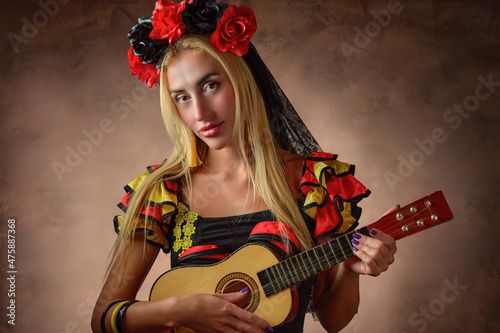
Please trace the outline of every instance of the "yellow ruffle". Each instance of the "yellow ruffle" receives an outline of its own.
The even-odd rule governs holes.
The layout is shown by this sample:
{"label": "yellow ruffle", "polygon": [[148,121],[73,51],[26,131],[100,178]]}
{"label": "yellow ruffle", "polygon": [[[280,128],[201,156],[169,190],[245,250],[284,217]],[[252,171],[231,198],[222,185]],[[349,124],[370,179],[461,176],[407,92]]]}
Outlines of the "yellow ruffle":
{"label": "yellow ruffle", "polygon": [[[161,247],[164,252],[168,251],[170,247],[167,236],[170,219],[176,212],[178,203],[177,190],[177,184],[164,179],[153,185],[148,202],[144,203],[137,218],[134,221],[135,225],[131,229],[131,233],[140,232],[144,232],[144,237],[148,242]],[[132,180],[125,188],[127,193],[118,206],[126,213],[130,202],[135,192],[139,187],[152,173],[154,169],[150,169]],[[122,229],[124,217],[119,215],[114,217],[115,231],[118,232]]]}
{"label": "yellow ruffle", "polygon": [[[328,192],[326,191],[327,185],[327,173],[331,175],[339,175],[349,171],[352,165],[336,160],[326,160],[324,161],[317,161],[312,166],[312,170],[315,177],[318,182],[316,186],[312,187],[308,194],[306,196],[304,202],[304,207],[310,207],[305,209],[304,208],[305,213],[314,219],[317,212],[318,206],[326,204],[327,196]],[[349,210],[349,216],[350,214],[350,208]]]}

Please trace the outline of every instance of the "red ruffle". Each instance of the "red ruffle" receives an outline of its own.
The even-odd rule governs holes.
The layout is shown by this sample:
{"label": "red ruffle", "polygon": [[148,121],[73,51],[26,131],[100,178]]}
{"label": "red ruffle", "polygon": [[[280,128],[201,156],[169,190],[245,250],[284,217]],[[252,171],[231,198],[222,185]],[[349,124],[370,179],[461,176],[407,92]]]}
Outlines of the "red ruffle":
{"label": "red ruffle", "polygon": [[361,199],[368,196],[370,192],[365,186],[354,177],[354,166],[337,160],[337,156],[329,153],[319,152],[308,156],[304,164],[304,170],[302,179],[299,187],[299,191],[304,199],[304,211],[315,221],[314,240],[316,241],[326,236],[343,233],[352,229],[357,225],[357,221],[361,210],[356,205]]}
{"label": "red ruffle", "polygon": [[[275,221],[265,221],[257,224],[252,230],[250,234],[249,239],[251,241],[253,240],[266,241],[272,244],[280,249],[280,253],[276,253],[281,257],[284,257],[294,252],[299,248],[299,244],[297,239],[295,235],[292,231],[288,226],[281,222]],[[290,243],[288,245],[283,242],[283,236],[287,236],[286,237]],[[291,244],[292,248],[289,248]]]}

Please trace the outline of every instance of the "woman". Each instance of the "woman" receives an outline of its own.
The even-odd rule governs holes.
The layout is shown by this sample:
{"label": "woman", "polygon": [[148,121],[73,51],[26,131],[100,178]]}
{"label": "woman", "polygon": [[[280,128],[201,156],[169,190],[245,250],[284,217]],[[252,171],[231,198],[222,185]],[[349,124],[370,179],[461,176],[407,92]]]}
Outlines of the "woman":
{"label": "woman", "polygon": [[190,1],[177,4],[159,0],[151,20],[143,17],[130,33],[132,45],[129,55],[132,71],[150,86],[160,81],[162,112],[167,130],[175,145],[172,155],[161,165],[154,166],[128,184],[127,193],[119,206],[128,214],[115,218],[115,226],[119,234],[108,275],[94,311],[92,326],[94,332],[164,332],[171,328],[187,327],[198,332],[302,332],[304,317],[310,302],[324,328],[330,332],[339,331],[353,318],[359,303],[359,274],[379,275],[394,261],[395,241],[386,234],[372,230],[372,237],[354,233],[352,243],[356,256],[293,287],[294,303],[292,314],[282,326],[274,327],[267,321],[235,305],[246,297],[249,290],[224,294],[198,293],[152,301],[132,301],[160,250],[171,253],[172,267],[214,263],[228,256],[247,242],[265,244],[280,258],[288,257],[345,232],[354,230],[360,213],[355,204],[370,192],[353,177],[353,167],[337,161],[332,154],[311,153],[319,148],[250,44],[250,38],[257,26],[251,9],[220,4],[213,1]]}

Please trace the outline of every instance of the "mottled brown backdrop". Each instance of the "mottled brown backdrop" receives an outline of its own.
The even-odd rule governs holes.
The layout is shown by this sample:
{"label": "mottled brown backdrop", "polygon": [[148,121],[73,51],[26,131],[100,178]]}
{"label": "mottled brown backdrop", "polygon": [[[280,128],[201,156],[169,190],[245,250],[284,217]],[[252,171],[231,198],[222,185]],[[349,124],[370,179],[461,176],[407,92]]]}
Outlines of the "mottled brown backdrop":
{"label": "mottled brown backdrop", "polygon": [[[437,189],[443,189],[455,215],[455,221],[401,241],[394,266],[378,278],[361,277],[362,300],[359,312],[344,332],[492,332],[500,329],[498,223],[500,78],[499,1],[431,0],[414,1],[358,0],[329,1],[323,0],[258,0],[237,2],[252,6],[259,22],[254,44],[326,152],[338,153],[340,159],[357,165],[357,175],[373,192],[363,203],[362,225],[374,220],[395,203],[405,204]],[[89,319],[106,270],[107,256],[115,237],[111,222],[126,183],[144,170],[144,166],[162,161],[172,149],[160,119],[158,89],[147,89],[129,72],[127,60],[128,41],[125,35],[139,16],[151,15],[154,0],[10,0],[1,2],[1,172],[1,283],[0,330],[12,332],[89,332]],[[168,268],[168,259],[162,256],[140,294],[144,300],[155,277]],[[8,228],[15,228],[15,272],[8,265]],[[305,332],[324,332],[318,323],[309,317]],[[9,301],[15,300],[15,326],[8,324]],[[15,279],[15,296],[9,293],[11,274]]]}

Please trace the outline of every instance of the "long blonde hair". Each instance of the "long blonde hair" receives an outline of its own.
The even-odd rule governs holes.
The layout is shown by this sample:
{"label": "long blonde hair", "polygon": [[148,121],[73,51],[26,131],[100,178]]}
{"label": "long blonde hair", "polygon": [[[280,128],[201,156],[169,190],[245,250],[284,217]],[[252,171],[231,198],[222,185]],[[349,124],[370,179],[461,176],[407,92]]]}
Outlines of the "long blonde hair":
{"label": "long blonde hair", "polygon": [[114,257],[125,249],[123,245],[125,239],[130,239],[130,234],[135,228],[135,221],[143,204],[148,201],[153,187],[160,186],[165,174],[171,179],[184,177],[187,187],[187,193],[191,193],[191,175],[196,169],[189,166],[192,157],[198,155],[202,162],[206,163],[208,148],[202,140],[198,140],[195,152],[191,144],[192,132],[188,125],[183,122],[168,89],[166,74],[169,64],[187,50],[191,50],[215,59],[222,67],[231,81],[235,96],[235,119],[233,133],[233,142],[239,149],[241,156],[244,160],[252,187],[257,190],[267,206],[277,219],[288,225],[298,240],[300,249],[303,250],[311,247],[312,241],[285,174],[283,165],[272,137],[263,100],[251,72],[243,59],[229,52],[220,52],[211,46],[207,37],[196,35],[188,35],[183,37],[170,47],[162,62],[160,88],[162,116],[168,133],[174,145],[173,152],[163,165],[147,178],[135,192],[127,211],[115,248]]}

